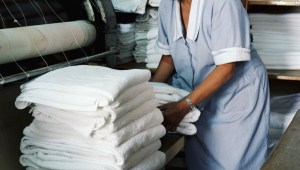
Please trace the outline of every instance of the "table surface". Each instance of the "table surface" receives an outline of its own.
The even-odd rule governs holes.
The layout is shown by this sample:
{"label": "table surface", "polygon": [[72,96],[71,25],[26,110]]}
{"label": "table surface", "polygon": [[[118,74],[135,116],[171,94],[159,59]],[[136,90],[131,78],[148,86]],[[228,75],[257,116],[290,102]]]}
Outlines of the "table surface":
{"label": "table surface", "polygon": [[293,170],[300,169],[300,110],[298,110],[296,114],[291,123],[279,141],[277,145],[273,150],[265,163],[262,168],[262,170]]}

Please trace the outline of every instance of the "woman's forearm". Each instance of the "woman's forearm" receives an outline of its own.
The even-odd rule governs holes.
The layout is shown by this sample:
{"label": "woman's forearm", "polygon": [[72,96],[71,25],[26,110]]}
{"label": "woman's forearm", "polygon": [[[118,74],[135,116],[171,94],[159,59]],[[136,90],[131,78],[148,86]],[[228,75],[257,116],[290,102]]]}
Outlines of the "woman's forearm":
{"label": "woman's forearm", "polygon": [[151,79],[150,81],[155,82],[165,82],[174,74],[175,70],[174,64],[171,55],[163,55],[160,62],[158,67],[154,75]]}

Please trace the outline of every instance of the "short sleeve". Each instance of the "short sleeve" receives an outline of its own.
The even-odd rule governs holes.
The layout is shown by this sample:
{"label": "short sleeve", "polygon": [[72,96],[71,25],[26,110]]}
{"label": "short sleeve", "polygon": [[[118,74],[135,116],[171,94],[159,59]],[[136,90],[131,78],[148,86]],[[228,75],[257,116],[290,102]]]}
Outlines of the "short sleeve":
{"label": "short sleeve", "polygon": [[163,11],[162,13],[159,7],[158,16],[158,36],[156,41],[155,48],[157,52],[162,54],[163,55],[170,55],[169,43],[167,33],[167,29],[164,16]]}
{"label": "short sleeve", "polygon": [[240,0],[221,0],[213,6],[212,29],[211,33],[212,47],[212,53],[215,64],[218,65],[233,62],[250,60],[250,45],[249,20],[246,12]]}

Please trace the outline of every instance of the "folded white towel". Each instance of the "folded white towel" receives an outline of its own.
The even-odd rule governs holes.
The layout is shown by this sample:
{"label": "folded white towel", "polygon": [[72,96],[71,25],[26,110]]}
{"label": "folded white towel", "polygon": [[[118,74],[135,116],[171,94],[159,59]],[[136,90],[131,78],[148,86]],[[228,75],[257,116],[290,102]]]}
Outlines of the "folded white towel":
{"label": "folded white towel", "polygon": [[158,35],[158,27],[152,27],[154,28],[150,28],[149,30],[138,30],[138,28],[135,32],[135,40],[147,39],[146,40],[156,39]]}
{"label": "folded white towel", "polygon": [[160,1],[162,0],[149,0],[148,2],[150,6],[155,7],[159,7]]}
{"label": "folded white towel", "polygon": [[[130,140],[130,138],[144,130],[145,130],[154,126],[160,125],[163,121],[163,117],[161,112],[159,109],[155,109],[155,110],[151,112],[140,117],[116,131],[117,132],[110,133],[100,130],[94,132],[94,138],[98,139],[102,139],[108,141],[113,141],[113,143],[119,144],[127,140]],[[156,134],[158,133],[153,133]]]}
{"label": "folded white towel", "polygon": [[[33,134],[40,136],[43,131],[49,136],[48,142],[53,140],[62,138],[71,141],[78,143],[78,140],[75,138],[82,138],[85,144],[88,142],[84,140],[93,140],[89,142],[98,141],[104,145],[111,146],[117,146],[125,141],[130,138],[144,130],[161,124],[163,120],[162,114],[160,110],[156,108],[152,109],[152,111],[146,113],[142,116],[138,117],[118,130],[114,132],[110,132],[103,130],[95,130],[91,136],[82,136],[77,132],[66,125],[56,121],[54,119],[43,114],[35,114],[34,116],[35,118],[33,122],[24,132],[25,135],[30,136]],[[163,127],[156,127],[159,129],[157,133],[153,133],[153,135],[159,135],[165,131]],[[45,139],[46,137],[40,138]]]}
{"label": "folded white towel", "polygon": [[197,133],[197,129],[195,125],[191,123],[187,122],[180,122],[179,126],[176,128],[176,132],[177,132],[184,135],[193,135]]}
{"label": "folded white towel", "polygon": [[147,68],[152,69],[157,69],[159,64],[160,63],[147,63],[146,66]]}
{"label": "folded white towel", "polygon": [[[145,89],[145,91],[140,93],[139,95],[132,99],[128,99],[128,101],[117,107],[111,106],[104,107],[102,110],[107,112],[109,117],[107,122],[114,122],[129,112],[137,108],[147,102],[148,102],[149,105],[149,107],[144,107],[147,108],[148,108],[157,103],[155,100],[153,93],[149,89]],[[149,102],[151,100],[152,103]],[[118,104],[116,103],[115,103],[116,105]]]}
{"label": "folded white towel", "polygon": [[[129,158],[125,164],[121,165],[117,165],[112,159],[107,156],[97,157],[93,155],[80,156],[75,154],[69,154],[69,153],[57,150],[50,150],[44,147],[48,143],[41,144],[42,148],[38,145],[30,145],[24,147],[26,148],[21,148],[25,154],[21,155],[20,159],[20,163],[24,166],[32,167],[38,169],[44,168],[49,169],[59,169],[63,170],[78,169],[83,169],[112,170],[126,170],[138,164],[150,154],[154,153],[160,148],[161,144],[160,140],[154,142],[140,149],[136,152]],[[32,140],[31,143],[36,141]]]}
{"label": "folded white towel", "polygon": [[94,130],[98,129],[103,126],[106,122],[107,117],[103,114],[101,114],[101,111],[97,112],[98,111],[92,112],[80,112],[64,110],[46,106],[40,105],[36,105],[32,110],[33,116],[36,115],[43,114],[47,116],[48,118],[52,118],[56,121],[66,125],[72,128],[76,131],[84,136],[89,136]]}
{"label": "folded white towel", "polygon": [[[112,121],[107,121],[107,123],[102,127],[97,129],[98,131],[98,133],[105,133],[103,134],[111,133],[115,132],[120,129],[126,125],[127,125],[133,121],[151,112],[153,112],[154,108],[158,107],[157,106],[157,101],[156,99],[152,99],[152,100],[145,101],[144,103],[134,109],[129,111],[115,121],[111,122]],[[159,114],[158,112],[157,114]]]}
{"label": "folded white towel", "polygon": [[117,28],[118,32],[122,33],[123,34],[124,33],[133,32],[135,28],[135,23],[131,23],[123,24],[119,23],[118,25],[117,23]]}
{"label": "folded white towel", "polygon": [[158,16],[158,9],[156,8],[151,7],[147,8],[144,14],[140,15],[139,14],[136,18],[136,22],[148,22],[150,18],[156,20],[157,20]]}
{"label": "folded white towel", "polygon": [[[148,81],[151,75],[151,71],[144,69],[118,70],[100,66],[82,65],[78,66],[71,66],[60,69],[55,70],[45,74],[25,84],[21,85],[21,90],[40,89],[49,90],[49,96],[54,91],[60,92],[64,94],[70,94],[71,96],[75,94],[80,95],[95,96],[99,97],[96,103],[97,106],[102,107],[106,106],[110,104],[126,89],[135,85]],[[22,109],[28,106],[28,102],[23,99],[17,98],[16,103],[17,108]],[[56,97],[61,99],[61,95]],[[48,105],[44,103],[40,104]]]}
{"label": "folded white towel", "polygon": [[133,0],[129,1],[117,0],[112,0],[112,4],[113,4],[115,10],[123,12],[127,12],[140,14],[144,14],[146,10],[146,8],[147,0]]}
{"label": "folded white towel", "polygon": [[[27,136],[23,136],[20,147],[22,154],[33,154],[37,152],[43,147],[44,152],[53,153],[54,151],[63,153],[61,155],[76,157],[79,157],[87,159],[103,159],[107,158],[114,162],[115,164],[120,165],[124,165],[129,158],[136,152],[140,149],[156,141],[160,141],[160,138],[165,135],[166,131],[162,125],[158,125],[143,131],[131,138],[124,142],[120,145],[115,147],[108,145],[104,145],[100,142],[98,145],[97,141],[93,141],[93,143],[80,142],[74,143],[66,139],[56,139],[48,137],[44,133],[44,138],[40,138],[34,139]],[[35,137],[39,137],[43,135],[35,135]]]}
{"label": "folded white towel", "polygon": [[190,93],[188,92],[187,91],[182,89],[176,88],[166,83],[154,82],[150,82],[150,84],[153,88],[153,91],[156,95],[156,93],[169,94],[171,95],[172,94],[178,95],[184,97],[188,95]]}
{"label": "folded white towel", "polygon": [[148,156],[137,165],[130,169],[133,170],[156,170],[163,169],[163,168],[165,164],[166,159],[166,155],[162,152],[160,151],[156,151]]}
{"label": "folded white towel", "polygon": [[145,60],[146,63],[159,63],[161,59],[162,55],[158,53],[156,54],[147,55],[147,56]]}
{"label": "folded white towel", "polygon": [[[166,83],[154,82],[150,82],[151,86],[152,85],[155,96],[158,100],[159,101],[159,105],[165,104],[171,102],[175,102],[180,100],[189,94],[189,92],[185,91],[186,90],[176,88]],[[194,135],[197,131],[196,127],[195,126],[192,122],[196,122],[199,118],[201,114],[201,113],[198,108],[194,110],[190,111],[183,119],[180,123],[176,130],[178,132],[182,134],[189,135]]]}

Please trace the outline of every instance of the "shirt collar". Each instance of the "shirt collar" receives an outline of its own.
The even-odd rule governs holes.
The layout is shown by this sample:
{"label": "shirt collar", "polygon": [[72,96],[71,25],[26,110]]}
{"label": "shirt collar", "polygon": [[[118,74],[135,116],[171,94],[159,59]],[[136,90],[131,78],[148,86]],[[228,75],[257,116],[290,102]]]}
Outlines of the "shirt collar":
{"label": "shirt collar", "polygon": [[[203,9],[203,0],[192,0],[191,8],[190,13],[188,27],[187,34],[187,38],[193,41],[195,41],[198,35],[199,30],[202,17]],[[173,40],[175,41],[183,37],[183,27],[181,19],[180,8],[180,0],[177,0],[175,3],[175,14],[176,20],[175,25],[176,23],[175,30],[175,35]]]}

